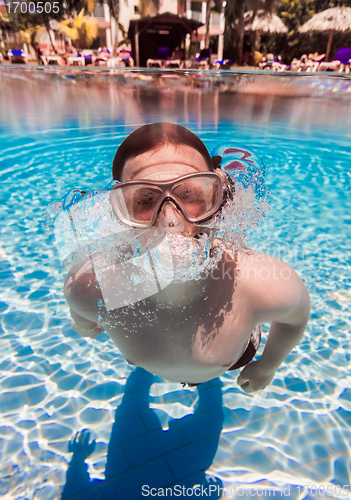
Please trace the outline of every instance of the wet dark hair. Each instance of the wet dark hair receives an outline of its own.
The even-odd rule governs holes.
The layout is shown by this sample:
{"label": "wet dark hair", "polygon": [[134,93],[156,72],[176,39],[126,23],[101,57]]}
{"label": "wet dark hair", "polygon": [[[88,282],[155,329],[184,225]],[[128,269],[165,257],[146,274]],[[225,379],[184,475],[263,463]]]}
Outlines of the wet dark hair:
{"label": "wet dark hair", "polygon": [[134,158],[144,153],[166,144],[171,144],[175,146],[188,146],[199,152],[203,157],[210,171],[214,171],[213,163],[206,147],[202,141],[193,133],[184,127],[179,125],[165,122],[157,122],[140,127],[129,135],[121,144],[117,150],[112,165],[112,172],[113,180],[121,180],[124,166],[129,159]]}

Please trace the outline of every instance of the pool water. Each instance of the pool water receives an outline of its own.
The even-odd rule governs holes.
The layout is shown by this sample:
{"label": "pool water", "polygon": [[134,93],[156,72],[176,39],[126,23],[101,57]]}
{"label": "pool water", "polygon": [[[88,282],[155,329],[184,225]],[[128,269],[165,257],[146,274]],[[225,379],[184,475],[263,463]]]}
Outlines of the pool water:
{"label": "pool water", "polygon": [[[83,109],[83,100],[71,108],[69,92],[54,80],[46,92],[60,96],[51,103],[43,93],[41,109],[38,93],[45,77],[28,90],[16,75],[17,95],[10,87],[11,76],[1,78],[3,104],[5,88],[10,102],[0,108],[1,247],[0,412],[0,495],[7,499],[53,500],[61,498],[138,500],[152,488],[180,487],[191,488],[197,484],[224,488],[223,498],[264,498],[274,491],[277,498],[351,498],[350,455],[351,432],[350,261],[351,199],[350,195],[351,125],[349,100],[309,95],[301,98],[263,96],[257,101],[239,94],[218,96],[212,89],[187,94],[188,104],[174,91],[153,94],[154,107],[148,102],[148,90],[131,91],[127,97],[93,86],[92,93],[100,101]],[[95,340],[80,337],[70,327],[70,319],[62,288],[64,277],[52,234],[46,234],[39,221],[48,204],[74,188],[103,188],[111,179],[111,163],[118,144],[137,126],[154,119],[177,121],[199,135],[210,151],[219,143],[234,143],[249,147],[265,161],[271,208],[262,225],[248,234],[248,246],[286,261],[298,272],[311,294],[312,316],[303,338],[276,373],[273,382],[263,391],[247,396],[236,384],[237,370],[196,388],[186,388],[129,366],[105,332]],[[260,356],[267,337],[268,325],[264,325]],[[77,432],[85,430],[78,441],[72,441]],[[177,498],[188,498],[192,489]],[[15,96],[23,96],[22,108]],[[86,86],[80,93],[90,96]]]}

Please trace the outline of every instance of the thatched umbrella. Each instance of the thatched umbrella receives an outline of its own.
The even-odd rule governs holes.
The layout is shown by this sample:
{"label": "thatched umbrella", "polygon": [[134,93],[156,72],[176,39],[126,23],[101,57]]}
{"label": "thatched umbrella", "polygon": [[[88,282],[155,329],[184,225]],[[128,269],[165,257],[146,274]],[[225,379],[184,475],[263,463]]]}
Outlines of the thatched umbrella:
{"label": "thatched umbrella", "polygon": [[259,10],[253,20],[253,11],[247,11],[244,15],[244,30],[248,32],[254,33],[253,42],[252,54],[254,55],[260,35],[262,34],[277,33],[285,33],[289,30],[284,24],[279,17],[263,10]]}
{"label": "thatched umbrella", "polygon": [[281,20],[278,16],[274,15],[263,10],[258,10],[257,14],[252,21],[252,11],[247,11],[244,15],[244,27],[245,31],[257,32],[261,34],[276,33],[287,33],[288,29]]}
{"label": "thatched umbrella", "polygon": [[339,32],[351,32],[351,7],[334,7],[321,12],[315,15],[307,22],[299,28],[299,33],[316,32],[324,32],[329,34],[329,36],[326,53],[326,61],[328,61],[333,37],[334,33]]}

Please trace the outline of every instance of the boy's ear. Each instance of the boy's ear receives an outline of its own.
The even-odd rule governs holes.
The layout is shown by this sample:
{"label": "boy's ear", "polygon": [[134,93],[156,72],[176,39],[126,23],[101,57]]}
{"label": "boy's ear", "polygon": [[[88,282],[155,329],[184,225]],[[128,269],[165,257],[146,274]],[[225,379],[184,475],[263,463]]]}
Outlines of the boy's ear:
{"label": "boy's ear", "polygon": [[220,168],[220,164],[222,160],[222,157],[220,156],[214,156],[211,158],[213,167],[214,171],[215,169]]}

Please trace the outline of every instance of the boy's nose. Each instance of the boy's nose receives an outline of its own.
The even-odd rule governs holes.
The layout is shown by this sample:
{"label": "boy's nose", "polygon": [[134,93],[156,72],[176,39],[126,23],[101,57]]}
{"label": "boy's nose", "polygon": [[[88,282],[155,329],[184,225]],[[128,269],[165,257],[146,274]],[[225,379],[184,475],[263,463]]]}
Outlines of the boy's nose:
{"label": "boy's nose", "polygon": [[158,216],[158,226],[166,229],[169,228],[184,229],[184,219],[175,204],[171,201],[166,201],[162,207],[160,212]]}

